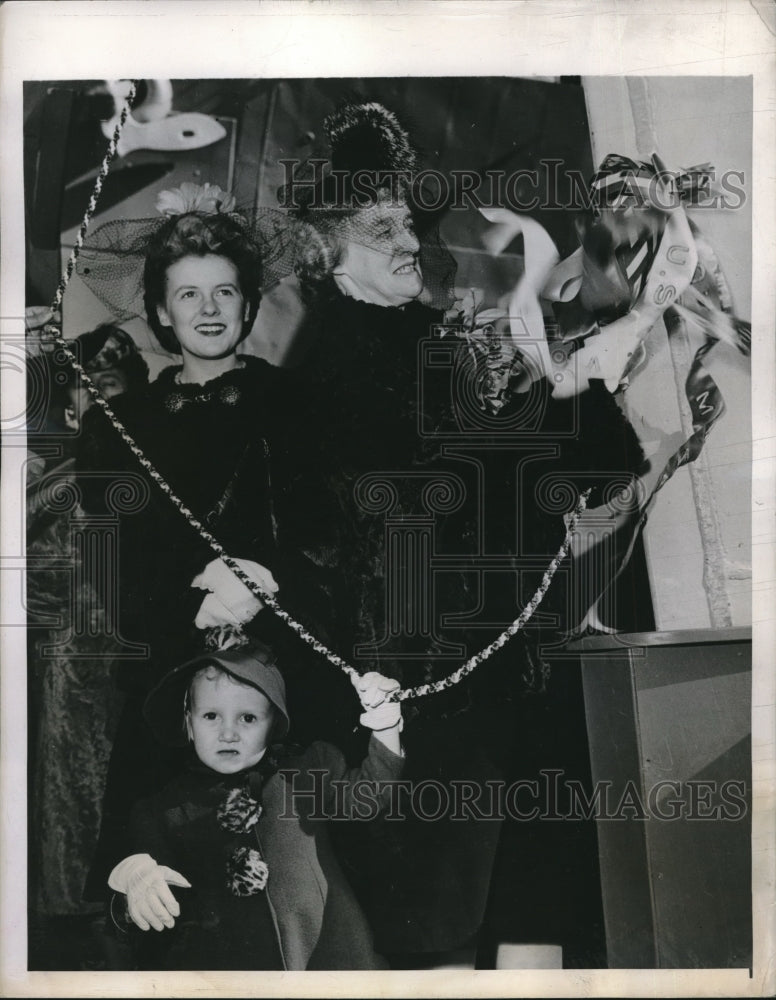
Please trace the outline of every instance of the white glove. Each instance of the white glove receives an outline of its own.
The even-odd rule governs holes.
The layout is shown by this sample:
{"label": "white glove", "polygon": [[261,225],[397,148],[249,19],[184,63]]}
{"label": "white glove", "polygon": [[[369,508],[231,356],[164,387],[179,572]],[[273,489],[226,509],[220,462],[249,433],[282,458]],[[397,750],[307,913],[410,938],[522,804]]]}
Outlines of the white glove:
{"label": "white glove", "polygon": [[[235,575],[221,559],[213,559],[192,581],[191,586],[211,592],[203,600],[195,620],[195,627],[202,629],[224,625],[241,625],[251,620],[264,605]],[[268,593],[274,595],[279,587],[269,570],[257,563],[249,560],[235,559],[242,571]]]}
{"label": "white glove", "polygon": [[123,859],[112,871],[107,882],[111,889],[125,894],[130,918],[141,930],[146,931],[151,927],[160,932],[164,926],[171,928],[180,914],[180,907],[168,887],[168,883],[180,887],[191,888],[189,881],[179,873],[165,866],[160,866],[147,854],[136,854]]}
{"label": "white glove", "polygon": [[227,625],[240,626],[251,620],[263,606],[259,599],[252,597],[236,604],[228,608],[215,594],[209,593],[203,600],[197,613],[194,624],[199,630]]}
{"label": "white glove", "polygon": [[399,725],[399,732],[403,727],[403,720],[401,714],[401,704],[397,701],[386,701],[387,693],[400,689],[399,681],[374,672],[351,679],[361,701],[364,711],[359,720],[362,725],[376,732],[380,732]]}

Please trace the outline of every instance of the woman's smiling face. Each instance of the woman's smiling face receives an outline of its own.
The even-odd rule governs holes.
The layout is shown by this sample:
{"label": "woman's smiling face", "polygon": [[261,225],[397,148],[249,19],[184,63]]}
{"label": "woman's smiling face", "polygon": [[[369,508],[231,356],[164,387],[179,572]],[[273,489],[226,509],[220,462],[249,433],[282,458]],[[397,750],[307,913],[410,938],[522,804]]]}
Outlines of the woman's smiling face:
{"label": "woman's smiling face", "polygon": [[248,305],[244,299],[236,266],[226,257],[213,255],[183,257],[167,269],[165,301],[157,310],[160,322],[166,326],[171,326],[179,343],[184,359],[188,356],[204,360],[222,359],[234,353],[243,335],[243,325],[248,316]]}
{"label": "woman's smiling face", "polygon": [[375,205],[359,210],[348,223],[343,239],[343,250],[340,261],[334,272],[335,280],[342,291],[353,298],[384,306],[401,306],[417,298],[422,291],[423,282],[418,263],[419,242],[414,232],[411,215],[406,205],[400,202],[381,201]]}

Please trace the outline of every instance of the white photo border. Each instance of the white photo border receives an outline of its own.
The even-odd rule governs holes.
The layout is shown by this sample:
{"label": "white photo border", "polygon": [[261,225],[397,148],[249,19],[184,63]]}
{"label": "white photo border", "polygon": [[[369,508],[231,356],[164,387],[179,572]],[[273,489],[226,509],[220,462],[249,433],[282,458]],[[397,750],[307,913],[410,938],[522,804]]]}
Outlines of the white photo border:
{"label": "white photo border", "polygon": [[[228,973],[26,973],[26,655],[24,627],[6,626],[2,633],[0,865],[0,994],[7,996],[475,996],[766,996],[776,990],[774,878],[774,681],[776,548],[774,544],[776,353],[774,349],[776,215],[774,198],[776,62],[776,8],[766,0],[527,0],[520,2],[445,0],[338,0],[234,2],[6,2],[0,9],[0,182],[0,340],[23,342],[24,292],[22,141],[22,82],[30,79],[442,76],[752,75],[754,104],[753,255],[753,614],[754,968],[749,970],[588,970],[532,972]],[[0,580],[0,621],[19,623],[23,539],[15,536],[24,448],[3,447]],[[24,410],[24,380],[12,364],[3,370],[2,414],[5,426]]]}

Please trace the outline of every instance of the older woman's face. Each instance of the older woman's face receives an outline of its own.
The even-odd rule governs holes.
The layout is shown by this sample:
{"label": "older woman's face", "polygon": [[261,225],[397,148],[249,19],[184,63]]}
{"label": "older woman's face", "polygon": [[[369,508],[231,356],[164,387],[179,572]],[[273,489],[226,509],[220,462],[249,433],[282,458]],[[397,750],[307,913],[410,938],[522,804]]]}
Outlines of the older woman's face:
{"label": "older woman's face", "polygon": [[157,310],[161,324],[171,326],[179,342],[182,354],[206,360],[219,359],[234,353],[243,335],[243,324],[248,315],[248,305],[244,299],[236,266],[227,258],[215,255],[183,257],[167,269],[165,301]]}
{"label": "older woman's face", "polygon": [[345,294],[360,300],[384,306],[401,306],[418,297],[422,290],[423,282],[418,263],[419,242],[413,230],[410,212],[403,203],[382,202],[359,211],[350,219],[342,236],[343,250],[339,264],[334,272],[335,282]]}

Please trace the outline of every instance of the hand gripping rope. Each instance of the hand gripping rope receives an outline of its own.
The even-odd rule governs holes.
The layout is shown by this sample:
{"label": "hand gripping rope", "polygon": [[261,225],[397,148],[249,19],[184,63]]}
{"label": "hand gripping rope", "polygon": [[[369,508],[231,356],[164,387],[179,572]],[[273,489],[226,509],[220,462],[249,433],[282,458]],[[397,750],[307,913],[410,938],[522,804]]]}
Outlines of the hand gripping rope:
{"label": "hand gripping rope", "polygon": [[[244,585],[317,652],[352,678],[360,676],[359,671],[317,639],[279,605],[275,597],[267,593],[247,575],[177,495],[135,442],[90,378],[63,337],[61,329],[55,328],[54,341],[80,376],[83,384],[96,404],[100,406],[116,430],[149,475],[191,525]],[[570,519],[564,539],[557,553],[548,566],[536,591],[519,616],[492,642],[443,679],[414,687],[397,690],[388,694],[388,700],[399,701],[438,693],[455,685],[507,643],[530,619],[546,593],[559,566],[567,554],[580,517],[586,508],[590,489],[581,495]],[[96,179],[92,194],[64,272],[58,286],[52,306],[54,314],[60,309],[66,287],[71,277],[111,162],[115,157],[119,139],[136,95],[136,85],[133,81]]]}

